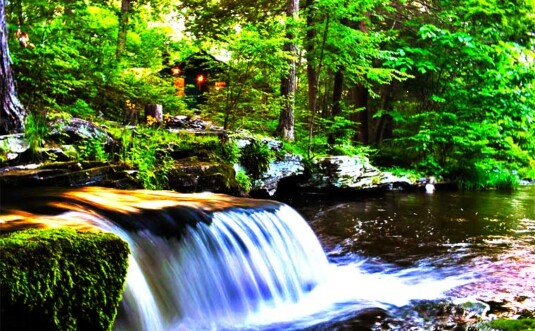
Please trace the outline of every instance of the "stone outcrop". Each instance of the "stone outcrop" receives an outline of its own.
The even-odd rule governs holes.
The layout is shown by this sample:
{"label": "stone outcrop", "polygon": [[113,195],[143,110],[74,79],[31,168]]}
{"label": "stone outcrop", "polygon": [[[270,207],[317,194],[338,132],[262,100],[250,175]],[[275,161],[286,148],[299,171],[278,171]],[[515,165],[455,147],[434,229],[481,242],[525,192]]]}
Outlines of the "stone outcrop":
{"label": "stone outcrop", "polygon": [[[259,178],[255,179],[252,183],[251,196],[265,198],[273,198],[276,194],[280,182],[286,178],[299,176],[303,174],[305,169],[303,158],[298,155],[282,152],[283,146],[282,142],[274,139],[267,138],[263,138],[258,141],[259,144],[266,145],[272,153],[279,156],[270,162],[267,170],[260,174]],[[238,147],[242,149],[251,144],[256,139],[249,137],[242,137],[236,140]],[[241,170],[245,172],[245,168],[239,164],[235,164],[234,167],[237,172]]]}
{"label": "stone outcrop", "polygon": [[168,174],[169,187],[177,192],[186,193],[201,192],[208,191],[218,193],[225,193],[233,195],[240,196],[245,194],[238,185],[235,179],[235,171],[231,165],[205,161],[200,161],[190,158],[178,160],[175,163],[174,169]]}
{"label": "stone outcrop", "polygon": [[285,154],[281,159],[270,162],[268,170],[264,173],[263,173],[259,179],[254,181],[252,189],[251,195],[261,197],[265,197],[267,198],[275,196],[279,187],[279,183],[284,179],[299,176],[303,174],[305,169],[303,161],[301,156],[292,154]]}
{"label": "stone outcrop", "polygon": [[309,180],[301,185],[301,187],[309,187],[317,189],[334,188],[357,188],[362,189],[374,187],[381,183],[381,172],[370,164],[368,159],[364,157],[336,156],[332,156],[319,159],[315,162],[315,168]]}
{"label": "stone outcrop", "polygon": [[50,139],[55,140],[60,140],[64,142],[64,144],[71,144],[82,141],[89,140],[98,141],[107,146],[114,144],[113,138],[102,128],[89,121],[78,118],[71,118],[69,119],[57,119],[49,124],[51,128]]}
{"label": "stone outcrop", "polygon": [[336,195],[347,194],[354,194],[363,192],[376,191],[414,187],[416,183],[404,177],[399,177],[395,176],[391,173],[381,171],[370,164],[368,158],[361,156],[331,156],[317,159],[308,171],[306,175],[297,176],[283,179],[280,188],[277,192],[277,196],[284,198],[301,195],[309,193],[314,194],[332,194]]}

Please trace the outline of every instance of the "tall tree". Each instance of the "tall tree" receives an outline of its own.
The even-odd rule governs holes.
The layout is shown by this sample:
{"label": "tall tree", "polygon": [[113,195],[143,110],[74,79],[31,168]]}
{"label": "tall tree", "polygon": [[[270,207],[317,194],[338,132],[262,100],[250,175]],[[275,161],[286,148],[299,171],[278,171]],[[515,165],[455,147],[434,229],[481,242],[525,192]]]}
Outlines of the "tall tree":
{"label": "tall tree", "polygon": [[24,128],[24,122],[26,113],[17,97],[15,90],[15,85],[11,68],[11,59],[9,54],[8,41],[8,32],[5,15],[6,0],[0,0],[0,49],[1,53],[0,70],[0,98],[1,102],[0,125],[0,134],[4,134],[22,132]]}
{"label": "tall tree", "polygon": [[288,20],[287,25],[287,37],[288,41],[285,45],[285,51],[289,54],[288,63],[288,69],[286,75],[281,78],[281,96],[283,100],[283,104],[281,109],[277,131],[278,135],[285,140],[292,141],[295,139],[294,130],[294,123],[295,119],[294,114],[295,97],[296,89],[296,67],[297,49],[294,38],[295,38],[293,30],[295,20],[297,20],[299,8],[299,0],[287,0],[286,15]]}
{"label": "tall tree", "polygon": [[126,48],[127,36],[129,19],[132,2],[132,0],[121,0],[121,7],[119,17],[119,29],[117,39],[116,58],[119,62],[122,56],[122,55]]}

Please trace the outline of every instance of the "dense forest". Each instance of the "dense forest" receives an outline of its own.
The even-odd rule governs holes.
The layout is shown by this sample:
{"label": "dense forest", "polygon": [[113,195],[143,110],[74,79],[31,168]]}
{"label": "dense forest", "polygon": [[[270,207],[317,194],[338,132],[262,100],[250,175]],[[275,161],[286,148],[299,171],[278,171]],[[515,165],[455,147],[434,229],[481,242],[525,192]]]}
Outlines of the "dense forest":
{"label": "dense forest", "polygon": [[[12,71],[21,108],[26,114],[26,134],[34,133],[43,119],[66,114],[94,121],[116,121],[122,124],[149,104],[161,104],[166,115],[196,115],[228,130],[247,130],[253,133],[280,137],[291,150],[311,159],[320,155],[366,154],[379,166],[409,169],[455,181],[465,188],[479,188],[514,182],[519,178],[535,178],[535,0],[529,0],[395,0],[389,1],[367,0],[270,0],[213,1],[195,0],[57,0],[19,0],[5,2],[5,18]],[[200,77],[192,86],[179,86],[172,70],[193,57],[203,56],[210,65],[210,77]]]}

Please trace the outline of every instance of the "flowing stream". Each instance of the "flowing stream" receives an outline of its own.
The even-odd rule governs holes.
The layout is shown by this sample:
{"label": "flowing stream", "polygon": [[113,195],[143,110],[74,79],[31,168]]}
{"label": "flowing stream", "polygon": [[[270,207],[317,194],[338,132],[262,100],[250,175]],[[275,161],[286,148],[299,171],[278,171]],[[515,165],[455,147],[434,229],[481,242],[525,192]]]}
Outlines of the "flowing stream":
{"label": "flowing stream", "polygon": [[[90,187],[62,191],[16,192],[3,196],[1,219],[3,232],[33,227],[69,226],[82,229],[97,228],[115,233],[128,242],[132,251],[126,288],[114,330],[172,331],[177,330],[379,330],[426,330],[433,321],[419,313],[423,302],[478,300],[484,305],[503,294],[515,298],[522,296],[523,309],[535,309],[535,187],[524,187],[513,193],[485,192],[481,193],[437,192],[433,194],[392,192],[383,196],[343,202],[333,201],[303,203],[293,206],[302,214],[285,204],[264,200],[239,199],[217,194],[182,194],[160,191],[125,191]],[[388,319],[381,325],[379,317]]]}

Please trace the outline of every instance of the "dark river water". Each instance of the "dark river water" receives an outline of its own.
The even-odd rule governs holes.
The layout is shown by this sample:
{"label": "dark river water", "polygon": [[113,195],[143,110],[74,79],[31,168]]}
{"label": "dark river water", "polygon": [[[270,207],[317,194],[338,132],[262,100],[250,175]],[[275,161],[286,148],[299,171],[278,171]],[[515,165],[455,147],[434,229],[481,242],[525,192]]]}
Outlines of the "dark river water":
{"label": "dark river water", "polygon": [[[362,198],[349,201],[312,202],[294,206],[309,222],[324,248],[331,262],[340,265],[349,264],[361,259],[361,268],[373,274],[413,272],[422,277],[426,274],[439,279],[466,276],[466,283],[453,287],[446,292],[447,300],[469,298],[492,304],[497,302],[511,308],[511,315],[523,311],[533,311],[535,305],[535,186],[523,186],[512,192],[487,191],[480,192],[438,191],[432,194],[420,193],[390,192],[382,196]],[[397,295],[394,289],[391,295]],[[420,325],[419,329],[427,329]]]}

